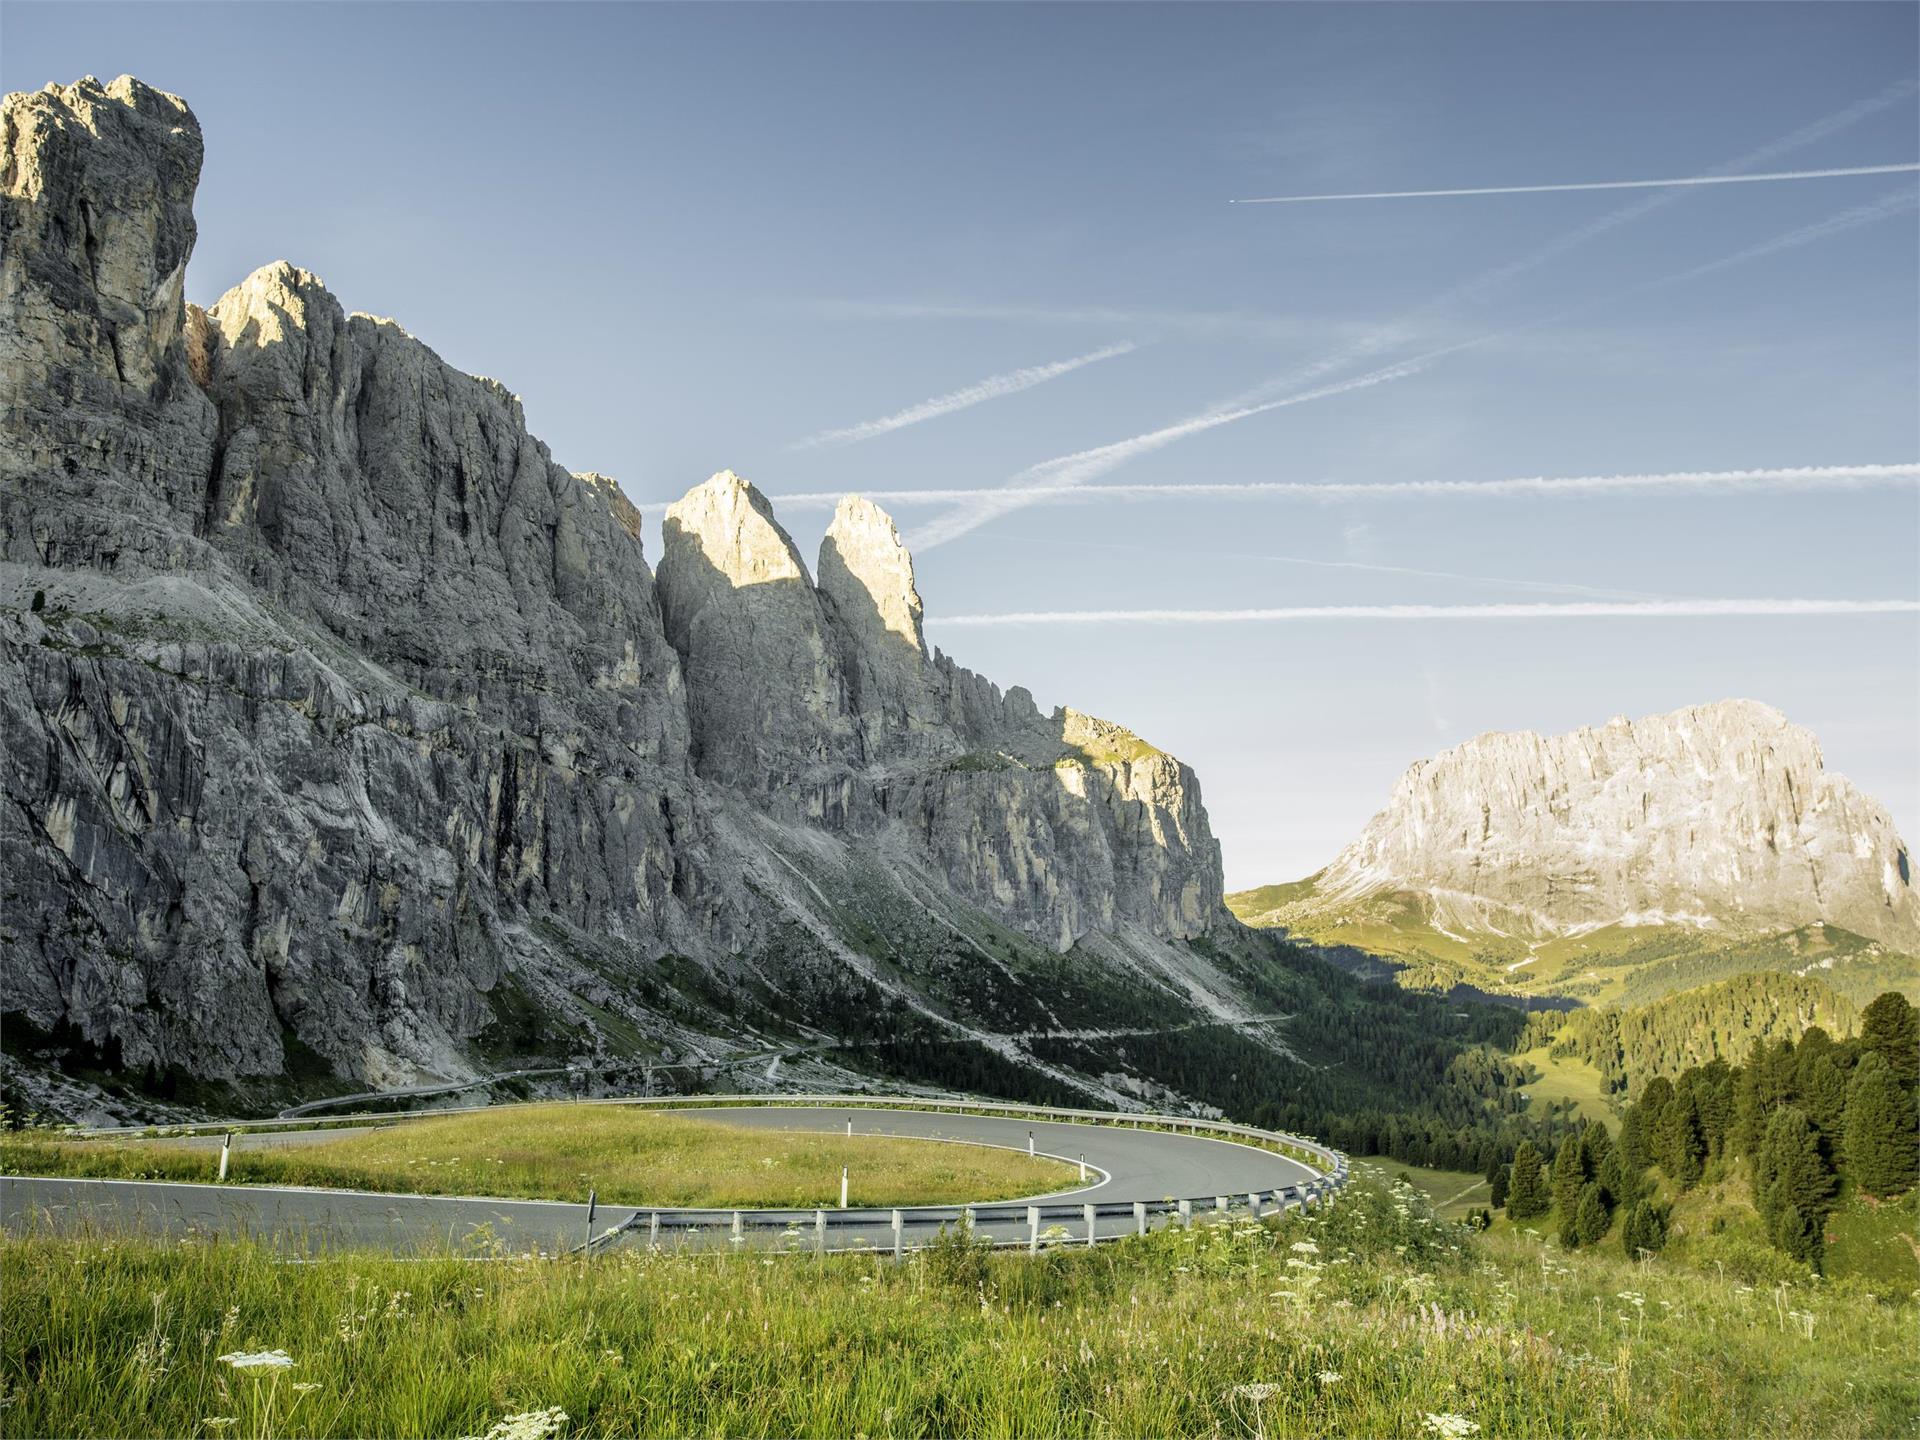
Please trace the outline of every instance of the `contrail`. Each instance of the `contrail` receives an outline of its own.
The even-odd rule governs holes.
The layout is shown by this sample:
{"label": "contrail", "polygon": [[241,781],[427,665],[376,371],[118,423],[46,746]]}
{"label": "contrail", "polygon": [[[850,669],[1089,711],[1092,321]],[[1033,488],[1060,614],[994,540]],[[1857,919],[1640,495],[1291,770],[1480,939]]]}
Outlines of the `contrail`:
{"label": "contrail", "polygon": [[[1023,503],[1086,503],[1200,498],[1305,500],[1334,503],[1420,499],[1485,499],[1651,493],[1656,492],[1707,493],[1741,491],[1807,492],[1909,485],[1920,481],[1920,462],[1796,467],[1451,481],[1317,482],[1127,483],[1092,486],[1042,483],[1016,491],[992,487],[860,492],[879,504],[960,504],[1011,497]],[[775,503],[788,506],[833,508],[844,495],[841,491],[787,493],[769,497]]]}
{"label": "contrail", "polygon": [[824,431],[789,445],[793,450],[858,442],[1030,388],[1099,361],[1124,355],[1138,348],[1134,342],[1126,341],[1063,361],[1021,369],[988,378],[977,383],[925,401],[885,417],[842,428]]}
{"label": "contrail", "polygon": [[1663,179],[1381,192],[1264,197],[1230,200],[1229,204],[1288,204],[1339,201],[1502,195],[1659,188],[1804,180],[1920,171],[1920,161],[1889,164],[1761,173],[1723,174]]}
{"label": "contrail", "polygon": [[981,627],[1125,624],[1235,624],[1330,620],[1478,620],[1631,618],[1635,619],[1846,616],[1920,613],[1920,600],[1703,599],[1623,602],[1508,603],[1449,605],[1414,604],[1305,606],[1247,609],[1164,609],[1012,612],[955,616],[932,622],[944,627]]}
{"label": "contrail", "polygon": [[1010,541],[1052,549],[1064,548],[1135,552],[1163,556],[1171,554],[1196,555],[1212,559],[1236,559],[1326,569],[1431,578],[1549,593],[1578,594],[1614,599],[1659,599],[1655,593],[1608,587],[1599,587],[1569,582],[1543,581],[1437,570],[1354,560],[1335,560],[1322,557],[1198,548],[1024,537],[1004,537]]}
{"label": "contrail", "polygon": [[1007,487],[974,493],[978,502],[940,518],[912,537],[912,548],[922,553],[963,535],[1025,503],[1023,478],[1046,482],[1047,488],[1075,487],[1113,469],[1137,455],[1156,450],[1192,435],[1277,409],[1368,388],[1417,373],[1435,358],[1465,346],[1456,346],[1414,358],[1334,384],[1234,410],[1208,412],[1128,439],[1039,463],[1018,474]]}
{"label": "contrail", "polygon": [[[1468,350],[1580,314],[1612,300],[1694,278],[1720,268],[1815,240],[1896,212],[1888,206],[1899,197],[1889,196],[1696,268],[1638,284],[1616,294],[1566,307],[1536,320],[1442,348],[1355,378],[1267,400],[1275,390],[1303,385],[1402,342],[1407,332],[1406,321],[1381,329],[1329,357],[1259,387],[1237,399],[1164,429],[1030,467],[1002,489],[1007,498],[976,501],[934,521],[911,540],[922,551],[947,543],[1022,505],[1014,495],[1024,481],[1078,486],[1135,456],[1190,435],[1289,405],[1338,394],[1415,374],[1442,356]],[[1679,192],[1664,192],[1639,200],[1558,238],[1539,250],[1451,288],[1405,317],[1411,321],[1462,299],[1476,298],[1488,289],[1610,229],[1643,216],[1677,199]],[[1749,153],[1722,169],[1757,163],[1816,141],[1910,95],[1920,86],[1906,80]]]}
{"label": "contrail", "polygon": [[[1643,196],[1554,238],[1539,248],[1458,283],[1406,313],[1326,357],[1279,376],[1228,402],[1229,406],[1251,404],[1278,390],[1293,388],[1350,365],[1361,363],[1408,340],[1426,318],[1462,302],[1477,303],[1511,280],[1605,234],[1680,202],[1690,193],[1686,186]],[[1836,134],[1920,91],[1920,82],[1902,80],[1715,168],[1710,175],[1736,175]]]}

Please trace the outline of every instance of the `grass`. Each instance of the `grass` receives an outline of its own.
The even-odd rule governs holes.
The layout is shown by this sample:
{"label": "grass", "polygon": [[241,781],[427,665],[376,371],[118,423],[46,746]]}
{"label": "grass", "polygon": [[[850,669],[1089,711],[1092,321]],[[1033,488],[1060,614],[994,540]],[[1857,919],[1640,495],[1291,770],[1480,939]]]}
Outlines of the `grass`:
{"label": "grass", "polygon": [[1484,1176],[1471,1173],[1414,1166],[1387,1157],[1353,1162],[1355,1170],[1385,1184],[1402,1178],[1423,1194],[1440,1217],[1459,1222],[1468,1212],[1489,1205],[1490,1185]]}
{"label": "grass", "polygon": [[1596,1067],[1587,1062],[1570,1057],[1553,1057],[1548,1045],[1514,1055],[1516,1062],[1532,1066],[1538,1077],[1526,1086],[1526,1092],[1539,1111],[1561,1102],[1572,1102],[1579,1117],[1617,1129],[1620,1120],[1609,1098],[1604,1078]]}
{"label": "grass", "polygon": [[[1078,1167],[998,1148],[889,1137],[772,1131],[621,1106],[554,1104],[513,1107],[405,1122],[364,1134],[282,1149],[235,1149],[229,1174],[235,1183],[307,1185],[385,1191],[574,1200],[595,1189],[604,1203],[686,1207],[787,1208],[837,1204],[842,1166],[850,1171],[850,1203],[859,1206],[956,1203],[1014,1198],[1068,1188],[1077,1183]],[[187,1180],[211,1180],[216,1162],[213,1151],[140,1141],[51,1139],[28,1131],[0,1136],[0,1173]]]}
{"label": "grass", "polygon": [[[1631,1265],[1614,1250],[1566,1255],[1521,1233],[1478,1239],[1433,1217],[1415,1191],[1366,1180],[1321,1214],[1162,1233],[1089,1252],[1062,1248],[1033,1261],[950,1243],[897,1267],[877,1257],[733,1256],[699,1259],[631,1251],[585,1261],[400,1261],[352,1254],[287,1265],[251,1244],[28,1238],[0,1247],[6,1305],[0,1313],[0,1428],[17,1435],[482,1435],[509,1416],[558,1410],[526,1433],[558,1436],[1281,1435],[1340,1433],[1425,1438],[1429,1416],[1460,1415],[1490,1436],[1819,1435],[1841,1440],[1911,1432],[1920,1390],[1909,1364],[1915,1305],[1879,1303],[1842,1284],[1757,1290],[1664,1264]],[[219,1355],[277,1348],[294,1361],[284,1373],[235,1371]]]}

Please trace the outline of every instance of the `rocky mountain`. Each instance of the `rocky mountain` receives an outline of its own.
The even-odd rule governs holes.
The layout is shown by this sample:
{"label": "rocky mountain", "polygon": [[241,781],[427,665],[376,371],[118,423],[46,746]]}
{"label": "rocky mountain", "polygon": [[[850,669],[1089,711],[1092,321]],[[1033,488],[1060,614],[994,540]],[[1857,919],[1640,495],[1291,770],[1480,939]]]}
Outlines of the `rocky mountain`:
{"label": "rocky mountain", "polygon": [[1219,856],[1192,771],[1120,727],[1000,689],[926,646],[911,560],[886,514],[853,496],[838,508],[812,571],[760,492],[724,471],[659,516],[658,568],[648,565],[642,518],[610,479],[557,466],[504,385],[455,371],[392,321],[350,312],[307,270],[271,263],[203,310],[183,300],[203,137],[186,103],[124,76],[6,97],[0,187],[0,944],[6,1066],[107,1090],[145,1086],[224,1103],[236,1086],[257,1099],[465,1078],[506,1066],[628,1060],[747,1083],[781,1072],[815,1084],[893,1061],[858,1046],[941,1045],[967,1077],[1018,1072],[1061,1093],[1125,1101],[1111,1083],[1037,1058],[1021,1037],[1148,1015],[1167,1025],[1240,1014],[1246,993],[1205,941],[1224,924]]}
{"label": "rocky mountain", "polygon": [[[1825,768],[1816,738],[1769,707],[1749,701],[1727,701],[1546,738],[1529,732],[1487,734],[1407,769],[1385,807],[1327,868],[1304,883],[1236,894],[1230,902],[1243,919],[1408,962],[1422,977],[1614,999],[1635,968],[1709,950],[1754,969],[1831,964],[1837,948],[1847,959],[1920,954],[1920,914],[1910,854],[1883,807]],[[1713,977],[1679,965],[1673,987]]]}

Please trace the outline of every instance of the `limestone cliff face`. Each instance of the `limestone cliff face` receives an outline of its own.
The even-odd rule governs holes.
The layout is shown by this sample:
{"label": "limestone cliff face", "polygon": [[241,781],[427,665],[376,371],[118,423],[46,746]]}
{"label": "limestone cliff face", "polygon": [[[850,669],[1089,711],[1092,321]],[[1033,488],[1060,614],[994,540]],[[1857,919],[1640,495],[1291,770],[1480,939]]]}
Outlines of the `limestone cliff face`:
{"label": "limestone cliff face", "polygon": [[1057,951],[1112,931],[1150,948],[1200,934],[1220,915],[1220,864],[1191,771],[1126,732],[1001,690],[926,648],[910,561],[883,512],[851,498],[833,520],[814,580],[762,495],[730,473],[700,484],[663,516],[658,576],[643,554],[641,517],[609,479],[556,466],[502,385],[456,372],[391,321],[346,312],[316,276],[284,262],[262,267],[203,312],[181,299],[202,137],[185,103],[126,78],[6,97],[0,225],[0,733],[1,1009],[43,1032],[66,1026],[112,1061],[220,1077],[274,1074],[310,1051],[339,1075],[384,1084],[478,1068],[477,1046],[534,1013],[577,1046],[702,1049],[738,1022],[668,993],[672,983],[817,994],[823,966],[874,977],[834,895],[885,894],[942,916],[986,915]]}
{"label": "limestone cliff face", "polygon": [[1493,928],[1520,934],[1556,934],[1614,924],[1678,923],[1736,932],[1778,931],[1820,919],[1909,951],[1920,951],[1920,900],[1916,900],[1910,855],[1883,807],[1825,768],[1815,736],[1764,704],[1729,701],[1547,738],[1527,732],[1488,734],[1411,767],[1398,781],[1389,804],[1319,877],[1315,905],[1386,890],[1424,891],[1434,897],[1436,920],[1449,928]]}

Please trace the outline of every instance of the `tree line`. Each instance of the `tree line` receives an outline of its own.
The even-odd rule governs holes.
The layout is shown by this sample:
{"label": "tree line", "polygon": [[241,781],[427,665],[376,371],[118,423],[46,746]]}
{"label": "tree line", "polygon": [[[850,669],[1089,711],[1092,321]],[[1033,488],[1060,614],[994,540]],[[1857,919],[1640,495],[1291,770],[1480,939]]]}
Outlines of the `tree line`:
{"label": "tree line", "polygon": [[1646,1082],[1624,1113],[1617,1139],[1601,1124],[1583,1124],[1547,1152],[1530,1138],[1518,1144],[1511,1164],[1491,1171],[1495,1203],[1517,1221],[1552,1215],[1560,1241],[1570,1247],[1598,1244],[1620,1223],[1621,1243],[1630,1257],[1658,1252],[1666,1239],[1671,1207],[1660,1202],[1652,1173],[1656,1168],[1676,1193],[1693,1189],[1712,1166],[1745,1160],[1756,1210],[1774,1247],[1820,1268],[1826,1221],[1846,1183],[1875,1198],[1904,1194],[1920,1178],[1920,1017],[1903,995],[1889,991],[1860,1012],[1857,1036],[1837,1040],[1818,1024],[1794,1038],[1754,1039],[1739,1067],[1719,1057]]}

